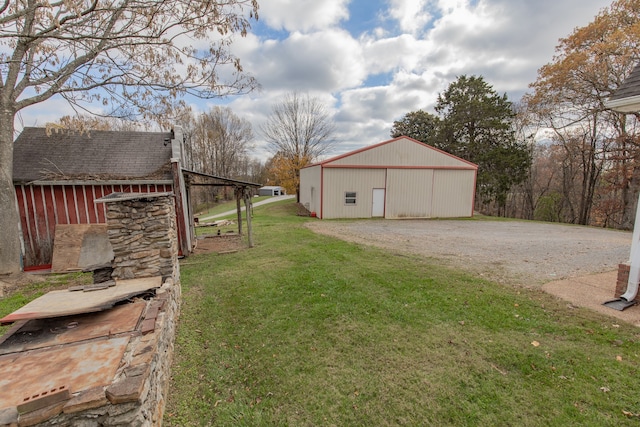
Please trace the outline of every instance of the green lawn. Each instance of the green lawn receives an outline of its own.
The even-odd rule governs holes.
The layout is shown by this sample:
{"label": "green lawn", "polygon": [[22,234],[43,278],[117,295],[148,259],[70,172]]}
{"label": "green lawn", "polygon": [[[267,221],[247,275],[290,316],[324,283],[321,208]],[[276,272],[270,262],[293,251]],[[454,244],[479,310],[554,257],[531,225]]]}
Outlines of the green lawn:
{"label": "green lawn", "polygon": [[536,290],[506,287],[439,266],[437,262],[358,245],[314,234],[303,226],[310,219],[296,216],[292,201],[255,208],[255,248],[231,254],[191,256],[181,268],[183,293],[171,387],[164,419],[166,426],[420,426],[424,425],[547,426],[605,426],[638,425],[640,409],[639,391],[640,329],[585,310],[567,308],[566,304]]}
{"label": "green lawn", "polygon": [[[13,289],[6,289],[7,295],[0,299],[0,318],[12,313],[31,301],[48,292],[55,290],[66,289],[71,286],[88,284],[92,283],[92,273],[78,273],[59,274],[55,274],[44,276],[32,276],[33,282],[26,284],[18,285]],[[0,326],[0,337],[14,325],[10,325]]]}
{"label": "green lawn", "polygon": [[[237,208],[237,204],[235,200],[231,201],[227,201],[219,203],[205,211],[197,213],[197,217],[206,217],[223,213],[230,210],[234,210]],[[268,199],[273,196],[261,196],[257,197],[253,197],[251,202],[256,203]],[[241,205],[244,209],[244,202],[241,202]]]}

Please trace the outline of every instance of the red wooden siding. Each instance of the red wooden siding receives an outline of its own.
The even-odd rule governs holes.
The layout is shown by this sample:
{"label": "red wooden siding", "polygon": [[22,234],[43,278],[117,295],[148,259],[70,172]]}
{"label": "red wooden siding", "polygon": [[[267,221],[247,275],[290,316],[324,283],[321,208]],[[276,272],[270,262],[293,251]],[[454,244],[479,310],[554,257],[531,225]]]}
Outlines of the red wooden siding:
{"label": "red wooden siding", "polygon": [[117,184],[113,185],[19,185],[15,187],[17,204],[20,217],[20,222],[25,249],[24,267],[44,266],[51,263],[52,250],[56,224],[97,224],[106,222],[106,207],[104,203],[94,203],[96,199],[115,192],[171,192],[173,187],[169,184],[144,184],[126,185]]}

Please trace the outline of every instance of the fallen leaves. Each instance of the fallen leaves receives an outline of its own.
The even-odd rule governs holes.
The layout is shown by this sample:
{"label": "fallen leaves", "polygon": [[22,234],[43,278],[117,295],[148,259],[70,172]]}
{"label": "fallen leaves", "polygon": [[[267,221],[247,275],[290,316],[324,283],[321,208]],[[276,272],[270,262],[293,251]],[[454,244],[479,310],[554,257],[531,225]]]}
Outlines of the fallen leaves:
{"label": "fallen leaves", "polygon": [[539,347],[540,345],[540,343],[539,342],[534,340],[534,341],[531,342],[531,345],[535,347]]}

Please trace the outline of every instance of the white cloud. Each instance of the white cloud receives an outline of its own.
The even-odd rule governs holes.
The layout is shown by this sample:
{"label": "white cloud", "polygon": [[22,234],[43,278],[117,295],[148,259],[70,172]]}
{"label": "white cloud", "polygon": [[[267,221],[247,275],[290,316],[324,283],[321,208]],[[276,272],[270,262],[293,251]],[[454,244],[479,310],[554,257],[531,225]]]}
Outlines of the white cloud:
{"label": "white cloud", "polygon": [[[251,36],[237,42],[234,48],[243,59],[243,65],[261,81],[263,92],[234,100],[230,105],[235,112],[253,123],[256,136],[256,156],[264,158],[268,156],[258,129],[268,115],[271,105],[283,94],[292,90],[310,91],[314,94],[325,94],[326,105],[337,110],[335,117],[339,142],[333,155],[389,139],[392,122],[411,110],[422,109],[432,112],[438,95],[460,74],[482,75],[500,93],[507,91],[514,101],[527,90],[527,85],[535,79],[537,68],[551,60],[554,47],[559,37],[567,36],[575,26],[588,24],[606,0],[589,0],[590,8],[581,0],[541,0],[535,3],[524,0],[449,0],[410,2],[392,0],[387,14],[393,16],[403,30],[402,34],[377,26],[357,41],[345,31],[335,28],[303,33],[304,24],[288,26],[302,31],[293,31],[283,40],[270,39],[264,40]],[[369,76],[386,74],[388,82],[368,88],[362,84]],[[290,20],[292,15],[284,14],[281,21]],[[330,94],[335,94],[340,102],[336,104]]]}
{"label": "white cloud", "polygon": [[[213,104],[226,103],[236,114],[252,122],[256,136],[256,156],[265,159],[267,155],[258,128],[266,118],[273,103],[287,92],[297,90],[320,96],[329,108],[334,109],[340,143],[335,154],[388,139],[392,123],[408,112],[421,108],[431,112],[438,95],[461,74],[480,75],[500,93],[507,92],[511,100],[517,101],[536,77],[538,68],[551,61],[559,38],[568,36],[575,27],[587,25],[601,8],[610,5],[610,0],[420,0],[370,0],[377,19],[368,14],[369,23],[354,27],[353,33],[364,34],[359,40],[349,33],[348,27],[358,16],[349,16],[348,6],[358,5],[361,9],[367,0],[327,0],[262,0],[260,4],[260,24],[253,27],[264,29],[264,24],[275,30],[235,39],[232,50],[241,58],[243,68],[257,78],[263,90],[243,97],[208,101]],[[25,110],[25,125],[43,124],[66,114],[59,100]],[[383,17],[377,20],[379,10]],[[353,7],[354,14],[360,9]]]}
{"label": "white cloud", "polygon": [[406,69],[413,70],[419,65],[422,59],[423,53],[428,47],[429,43],[422,40],[418,40],[411,35],[407,34],[403,34],[399,36],[375,40],[365,38],[361,39],[362,47],[367,69],[370,74],[384,73],[399,69]]}
{"label": "white cloud", "polygon": [[298,90],[307,91],[322,90],[330,93],[340,90],[360,85],[367,76],[367,72],[359,43],[345,30],[331,29],[326,31],[307,34],[294,32],[286,40],[267,40],[263,44],[254,46],[254,51],[249,53],[244,61],[246,69],[258,77],[261,84],[266,90]]}
{"label": "white cloud", "polygon": [[347,19],[349,15],[347,7],[349,0],[324,0],[320,1],[314,0],[262,0],[260,3],[259,16],[261,21],[263,21],[272,28],[279,30],[283,29],[290,32],[299,31],[307,32],[308,31],[328,28],[336,25],[342,20]]}
{"label": "white cloud", "polygon": [[70,115],[72,116],[76,114],[71,105],[60,96],[55,96],[45,102],[31,106],[21,110],[14,120],[14,124],[16,132],[20,132],[25,127],[44,127],[48,123],[52,123],[57,121],[65,115]]}
{"label": "white cloud", "polygon": [[397,21],[401,30],[406,33],[414,35],[420,34],[434,17],[428,9],[429,0],[390,0],[389,16]]}

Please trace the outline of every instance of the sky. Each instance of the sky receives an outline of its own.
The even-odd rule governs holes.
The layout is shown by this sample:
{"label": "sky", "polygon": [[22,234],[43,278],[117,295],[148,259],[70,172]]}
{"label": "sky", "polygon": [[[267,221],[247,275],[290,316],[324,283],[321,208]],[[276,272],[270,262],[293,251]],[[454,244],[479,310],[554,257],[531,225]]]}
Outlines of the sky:
{"label": "sky", "polygon": [[[258,80],[262,89],[243,96],[194,102],[194,111],[205,111],[214,105],[227,105],[236,115],[251,122],[255,136],[251,156],[265,161],[270,155],[259,129],[266,120],[273,104],[293,90],[315,97],[326,106],[336,126],[336,145],[329,155],[336,155],[388,140],[393,122],[409,112],[421,109],[432,113],[438,96],[460,75],[479,75],[500,94],[506,93],[510,101],[517,102],[536,78],[538,69],[551,61],[560,38],[570,35],[575,28],[588,25],[600,11],[612,2],[604,0],[259,0],[259,21],[252,21],[252,30],[245,38],[237,37],[231,49],[240,59],[244,69]],[[74,111],[60,98],[53,99],[25,109],[20,116],[16,126],[42,126]]]}

